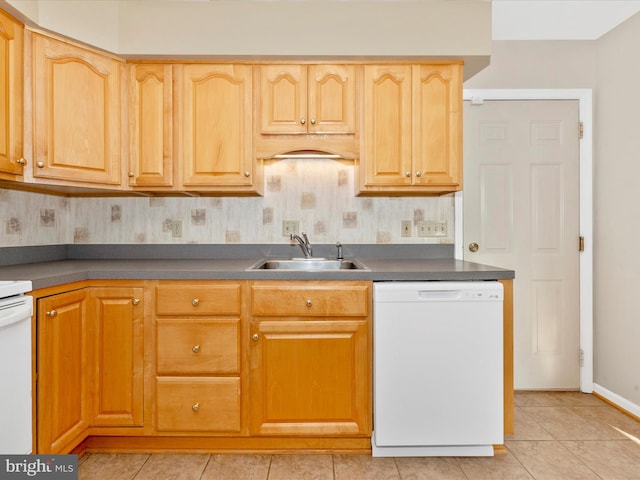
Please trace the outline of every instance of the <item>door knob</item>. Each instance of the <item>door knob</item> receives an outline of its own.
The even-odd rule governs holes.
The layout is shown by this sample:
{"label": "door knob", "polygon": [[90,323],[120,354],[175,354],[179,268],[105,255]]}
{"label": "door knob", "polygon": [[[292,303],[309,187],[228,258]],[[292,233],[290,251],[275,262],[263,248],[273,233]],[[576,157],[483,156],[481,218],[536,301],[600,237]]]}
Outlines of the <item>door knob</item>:
{"label": "door knob", "polygon": [[474,252],[474,253],[478,251],[479,250],[479,246],[477,243],[473,242],[469,244],[468,248],[470,252]]}

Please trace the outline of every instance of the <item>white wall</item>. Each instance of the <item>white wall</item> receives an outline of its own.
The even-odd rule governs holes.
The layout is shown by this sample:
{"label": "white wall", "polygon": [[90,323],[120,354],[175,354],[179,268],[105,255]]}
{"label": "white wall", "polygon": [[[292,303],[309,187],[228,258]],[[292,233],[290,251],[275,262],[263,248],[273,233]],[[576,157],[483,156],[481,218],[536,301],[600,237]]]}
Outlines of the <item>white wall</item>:
{"label": "white wall", "polygon": [[436,0],[377,2],[349,2],[330,0],[309,2],[237,0],[200,1],[130,0],[6,0],[8,4],[22,12],[39,26],[121,55],[177,57],[192,56],[218,57],[223,56],[289,56],[298,58],[347,56],[352,57],[441,57],[466,60],[468,65],[465,74],[474,72],[487,64],[491,50],[491,3],[483,0]]}
{"label": "white wall", "polygon": [[598,40],[596,50],[596,70],[597,100],[595,104],[595,157],[594,190],[595,200],[594,319],[595,354],[594,379],[596,383],[640,406],[640,312],[637,301],[640,282],[640,257],[637,253],[638,238],[640,238],[640,215],[638,186],[640,175],[640,98],[638,92],[640,85],[640,14],[636,14],[620,26]]}

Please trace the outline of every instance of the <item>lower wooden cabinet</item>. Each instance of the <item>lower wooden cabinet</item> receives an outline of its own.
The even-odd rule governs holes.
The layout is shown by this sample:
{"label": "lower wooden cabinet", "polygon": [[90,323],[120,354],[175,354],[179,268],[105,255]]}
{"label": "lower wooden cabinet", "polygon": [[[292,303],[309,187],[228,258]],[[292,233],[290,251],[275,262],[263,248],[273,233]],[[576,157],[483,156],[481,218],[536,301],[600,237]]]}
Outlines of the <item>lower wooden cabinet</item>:
{"label": "lower wooden cabinet", "polygon": [[158,377],[156,385],[157,400],[156,407],[157,414],[156,423],[156,429],[160,432],[175,432],[179,431],[198,432],[224,432],[237,434],[241,429],[240,401],[241,390],[239,377]]}
{"label": "lower wooden cabinet", "polygon": [[141,427],[143,423],[144,357],[143,334],[143,319],[144,313],[143,288],[115,287],[82,287],[75,290],[39,298],[36,307],[37,329],[37,380],[36,432],[38,453],[67,453],[85,438],[92,427]]}
{"label": "lower wooden cabinet", "polygon": [[242,394],[241,367],[242,287],[239,282],[161,282],[155,289],[155,431],[159,433],[190,433],[212,435],[239,435],[242,431]]}
{"label": "lower wooden cabinet", "polygon": [[252,286],[251,313],[251,341],[249,346],[251,395],[250,430],[253,435],[313,435],[318,436],[371,435],[371,337],[370,333],[371,295],[370,282],[254,282]]}
{"label": "lower wooden cabinet", "polygon": [[90,343],[91,373],[93,377],[89,392],[93,410],[90,425],[95,426],[107,426],[130,427],[143,425],[144,374],[143,369],[144,354],[143,333],[144,306],[143,302],[144,288],[102,287],[89,288],[91,334]]}
{"label": "lower wooden cabinet", "polygon": [[38,344],[37,367],[37,453],[65,453],[82,439],[89,425],[90,415],[87,392],[90,379],[88,374],[89,352],[89,319],[87,313],[88,296],[86,290],[82,289],[41,299],[37,303],[37,330]]}

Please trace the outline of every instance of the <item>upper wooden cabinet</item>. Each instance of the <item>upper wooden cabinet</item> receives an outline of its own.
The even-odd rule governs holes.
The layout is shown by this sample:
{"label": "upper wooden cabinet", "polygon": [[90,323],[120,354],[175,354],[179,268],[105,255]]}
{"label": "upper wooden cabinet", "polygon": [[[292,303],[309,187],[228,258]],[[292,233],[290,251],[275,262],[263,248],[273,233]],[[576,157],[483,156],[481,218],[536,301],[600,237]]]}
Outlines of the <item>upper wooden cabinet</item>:
{"label": "upper wooden cabinet", "polygon": [[252,129],[252,67],[248,65],[222,64],[190,64],[174,66],[177,103],[180,107],[178,113],[179,137],[177,150],[181,167],[181,188],[186,190],[246,192],[251,193],[261,190],[261,173],[253,152]]}
{"label": "upper wooden cabinet", "polygon": [[265,65],[260,67],[260,114],[262,134],[353,134],[356,130],[356,65]]}
{"label": "upper wooden cabinet", "polygon": [[361,156],[359,166],[359,194],[417,194],[442,193],[461,190],[462,184],[462,64],[416,64],[412,65],[367,65],[364,69],[364,127],[361,140]]}
{"label": "upper wooden cabinet", "polygon": [[23,155],[23,47],[24,28],[22,24],[0,10],[0,60],[0,178],[14,179],[13,175],[22,175],[25,162]]}
{"label": "upper wooden cabinet", "polygon": [[73,182],[73,185],[83,185],[97,187],[119,187],[121,183],[120,118],[120,74],[121,62],[111,57],[61,41],[33,33],[33,93],[34,165],[33,176],[37,179],[53,179]]}
{"label": "upper wooden cabinet", "polygon": [[172,187],[174,183],[173,140],[173,68],[171,64],[130,64],[128,68],[129,93],[128,97],[129,119],[128,125],[130,138],[129,163],[128,177],[130,186],[135,189],[145,189],[149,187]]}

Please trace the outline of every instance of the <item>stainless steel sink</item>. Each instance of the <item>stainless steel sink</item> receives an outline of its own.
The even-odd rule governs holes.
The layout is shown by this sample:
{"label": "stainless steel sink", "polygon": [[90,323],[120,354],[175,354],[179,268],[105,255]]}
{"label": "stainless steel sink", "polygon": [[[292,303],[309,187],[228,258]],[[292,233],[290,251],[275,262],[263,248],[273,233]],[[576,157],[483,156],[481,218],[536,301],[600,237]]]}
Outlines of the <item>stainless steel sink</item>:
{"label": "stainless steel sink", "polygon": [[279,270],[302,271],[348,270],[353,270],[368,271],[369,269],[363,264],[356,260],[343,259],[341,260],[336,259],[316,258],[304,259],[306,258],[296,258],[292,259],[262,259],[246,270]]}

